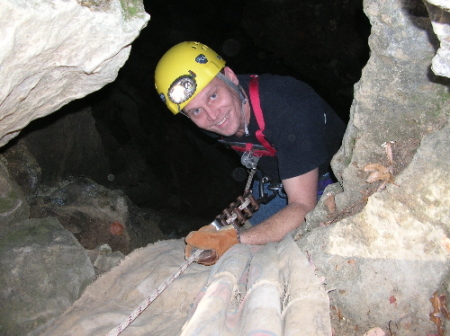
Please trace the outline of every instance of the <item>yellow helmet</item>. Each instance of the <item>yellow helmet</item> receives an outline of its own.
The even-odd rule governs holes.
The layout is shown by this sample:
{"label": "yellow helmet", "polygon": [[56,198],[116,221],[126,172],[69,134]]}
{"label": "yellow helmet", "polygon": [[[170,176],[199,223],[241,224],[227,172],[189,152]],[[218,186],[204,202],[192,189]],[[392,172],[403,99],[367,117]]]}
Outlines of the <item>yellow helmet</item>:
{"label": "yellow helmet", "polygon": [[161,99],[174,114],[178,113],[225,67],[225,61],[215,52],[204,44],[197,42],[187,41],[189,42],[182,42],[174,46],[165,53],[156,66],[155,75],[155,87]]}

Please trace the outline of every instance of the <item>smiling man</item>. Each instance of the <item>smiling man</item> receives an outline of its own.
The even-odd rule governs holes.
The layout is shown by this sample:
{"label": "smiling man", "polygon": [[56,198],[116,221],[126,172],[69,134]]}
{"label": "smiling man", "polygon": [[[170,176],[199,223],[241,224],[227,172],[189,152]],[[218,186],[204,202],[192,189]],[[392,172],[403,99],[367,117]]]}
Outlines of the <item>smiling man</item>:
{"label": "smiling man", "polygon": [[[214,77],[209,84],[186,105],[183,110],[186,115],[200,128],[228,137],[235,135],[240,136],[244,135],[244,118],[249,119],[250,115],[250,109],[249,104],[242,104],[240,99],[238,93],[218,77]],[[225,77],[237,85],[239,83],[236,76],[230,68],[226,67],[224,69]]]}
{"label": "smiling man", "polygon": [[[320,96],[308,85],[291,77],[266,74],[260,76],[236,75],[219,55],[205,45],[197,42],[183,42],[171,48],[160,60],[155,70],[155,85],[158,93],[169,109],[175,114],[181,113],[191,119],[198,127],[221,136],[221,142],[232,144],[243,143],[242,148],[232,147],[243,153],[242,164],[256,163],[261,174],[259,179],[283,190],[275,199],[260,208],[250,220],[252,227],[239,233],[234,228],[218,231],[210,225],[190,233],[186,238],[188,256],[192,247],[214,251],[213,255],[198,262],[208,265],[212,264],[235,243],[252,244],[263,244],[280,240],[289,232],[303,223],[306,215],[317,204],[319,182],[329,178],[329,162],[340,146],[346,126]],[[267,185],[256,180],[254,190],[266,190]]]}

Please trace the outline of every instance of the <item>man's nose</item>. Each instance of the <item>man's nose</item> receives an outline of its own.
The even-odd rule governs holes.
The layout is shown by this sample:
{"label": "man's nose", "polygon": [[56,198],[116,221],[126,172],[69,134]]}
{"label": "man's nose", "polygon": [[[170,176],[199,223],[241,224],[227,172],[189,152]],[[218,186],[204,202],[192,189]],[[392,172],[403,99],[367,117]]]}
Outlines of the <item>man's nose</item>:
{"label": "man's nose", "polygon": [[217,118],[218,114],[218,111],[216,109],[208,107],[210,108],[204,108],[206,115],[207,113],[208,119],[211,119],[209,120],[213,121]]}

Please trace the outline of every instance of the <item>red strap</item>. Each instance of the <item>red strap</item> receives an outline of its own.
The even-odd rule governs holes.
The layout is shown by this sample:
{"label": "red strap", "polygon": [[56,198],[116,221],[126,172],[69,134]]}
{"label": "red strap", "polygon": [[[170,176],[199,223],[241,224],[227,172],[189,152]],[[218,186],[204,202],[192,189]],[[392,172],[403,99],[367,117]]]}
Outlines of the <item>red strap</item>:
{"label": "red strap", "polygon": [[270,144],[266,139],[263,133],[265,127],[265,123],[262,111],[260,104],[259,93],[259,83],[257,75],[252,75],[249,85],[249,90],[250,98],[253,109],[255,116],[259,129],[255,133],[257,139],[264,147],[268,152],[267,156],[276,156],[276,151]]}
{"label": "red strap", "polygon": [[[257,157],[268,156],[272,156],[267,150],[253,149],[250,148],[253,155]],[[238,152],[248,152],[247,147],[231,146],[232,149]],[[253,144],[249,144],[251,145]],[[249,146],[251,147],[253,146]]]}
{"label": "red strap", "polygon": [[257,123],[262,133],[265,129],[265,124],[260,104],[259,93],[259,83],[258,76],[256,75],[251,75],[251,79],[249,85],[249,90],[250,98],[253,109]]}

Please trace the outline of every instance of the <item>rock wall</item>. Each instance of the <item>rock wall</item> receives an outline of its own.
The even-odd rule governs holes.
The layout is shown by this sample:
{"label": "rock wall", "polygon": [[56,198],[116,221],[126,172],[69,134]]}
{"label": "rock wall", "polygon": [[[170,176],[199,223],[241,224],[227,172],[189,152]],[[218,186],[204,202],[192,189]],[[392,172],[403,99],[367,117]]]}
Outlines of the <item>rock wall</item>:
{"label": "rock wall", "polygon": [[416,1],[378,1],[366,0],[363,6],[373,28],[370,38],[371,56],[363,72],[360,82],[355,85],[355,97],[351,110],[350,122],[340,152],[334,157],[333,166],[341,184],[330,187],[314,212],[308,215],[308,222],[297,234],[299,246],[310,255],[320,274],[325,275],[331,298],[332,323],[337,336],[361,334],[374,327],[386,335],[442,335],[449,329],[443,301],[449,294],[448,282],[450,267],[449,223],[450,187],[448,167],[450,163],[448,118],[450,113],[449,79],[441,76],[448,76],[448,40],[449,14],[442,8]]}
{"label": "rock wall", "polygon": [[369,39],[371,50],[371,56],[363,71],[361,79],[354,87],[354,101],[350,113],[350,122],[341,149],[335,157],[332,164],[346,191],[335,198],[339,209],[343,209],[369,195],[374,189],[366,182],[367,174],[362,171],[365,165],[371,163],[389,164],[382,144],[389,141],[395,141],[393,148],[395,174],[401,172],[410,161],[423,136],[442,128],[448,121],[449,102],[448,80],[431,73],[430,66],[439,44],[433,32],[427,10],[421,1],[391,1],[379,2],[365,1],[365,11],[372,25],[372,32]]}
{"label": "rock wall", "polygon": [[432,68],[434,73],[441,76],[450,77],[450,42],[448,37],[450,33],[449,21],[450,21],[449,15],[450,3],[446,0],[429,0],[424,3],[427,7],[433,27],[433,29],[440,42],[440,46],[432,62]]}
{"label": "rock wall", "polygon": [[36,1],[0,0],[1,39],[0,44],[0,77],[3,83],[0,92],[0,147],[13,138],[31,121],[54,112],[67,103],[99,89],[116,78],[118,71],[128,58],[131,49],[130,45],[149,21],[149,15],[145,13],[141,0],[113,1],[102,0],[98,1],[71,0],[67,1]]}
{"label": "rock wall", "polygon": [[[79,0],[36,1],[0,0],[0,76],[2,84],[0,91],[0,148],[18,135],[26,125],[35,119],[46,116],[71,101],[83,97],[115,80],[119,70],[128,58],[133,41],[147,24],[149,17],[139,0],[89,1]],[[116,249],[128,252],[134,248],[131,244],[145,244],[143,236],[135,237],[143,225],[148,224],[124,197],[112,191],[107,192],[92,182],[88,183],[91,191],[96,187],[123,204],[120,214],[106,215],[113,205],[104,210],[99,216],[103,222],[105,238],[96,245],[92,241],[83,247],[65,223],[71,216],[70,211],[64,214],[63,226],[47,204],[46,213],[36,203],[30,211],[29,200],[40,201],[35,197],[43,177],[52,179],[52,175],[45,177],[38,163],[22,140],[0,158],[0,335],[25,335],[37,333],[72,304],[81,294],[87,285],[94,281],[97,275],[116,265],[124,256],[118,251],[112,253],[111,249],[106,243],[118,242]],[[58,160],[57,156],[76,143],[81,144],[86,153],[92,153],[92,143],[86,143],[87,135],[94,128],[92,120],[90,126],[83,128],[86,138],[61,145],[59,153],[46,151],[46,159]],[[88,213],[82,214],[75,208],[73,216],[78,215],[77,224],[90,224],[95,216]],[[83,199],[94,202],[103,196],[92,193]],[[55,132],[64,132],[64,123],[54,127]],[[91,156],[90,160],[82,159],[88,164],[101,158]],[[101,224],[89,230],[96,232],[101,229]],[[75,167],[60,167],[69,171]],[[91,115],[87,110],[85,120]],[[62,175],[55,171],[56,178]]]}

